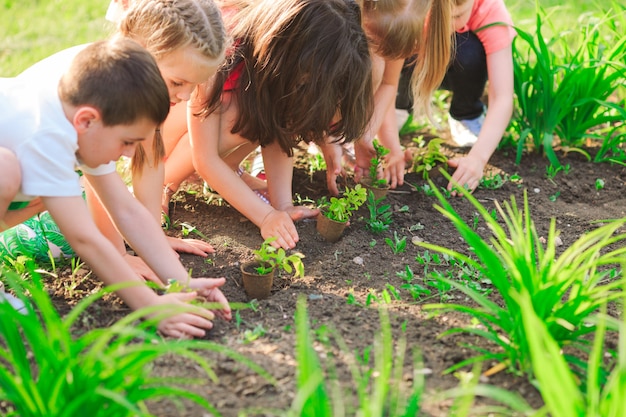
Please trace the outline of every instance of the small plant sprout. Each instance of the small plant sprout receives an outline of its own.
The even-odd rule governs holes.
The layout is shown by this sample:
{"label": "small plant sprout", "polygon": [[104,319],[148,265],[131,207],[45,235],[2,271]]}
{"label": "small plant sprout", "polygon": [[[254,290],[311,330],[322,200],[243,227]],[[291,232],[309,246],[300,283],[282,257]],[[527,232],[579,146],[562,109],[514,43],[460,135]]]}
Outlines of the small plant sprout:
{"label": "small plant sprout", "polygon": [[447,156],[442,153],[441,146],[444,140],[440,138],[430,139],[425,149],[423,146],[423,139],[413,140],[420,145],[420,148],[414,157],[413,164],[416,173],[422,173],[423,179],[428,179],[432,170],[440,163],[445,168],[447,167],[446,163],[448,160]]}
{"label": "small plant sprout", "polygon": [[605,181],[603,179],[599,178],[595,180],[595,189],[598,191],[604,189],[605,185]]}
{"label": "small plant sprout", "polygon": [[385,187],[387,184],[387,179],[378,179],[378,173],[382,170],[384,158],[390,151],[385,147],[376,139],[373,142],[374,152],[375,150],[375,156],[371,159],[370,163],[369,172],[369,176],[372,186],[377,187]]}
{"label": "small plant sprout", "polygon": [[201,238],[207,241],[209,240],[207,236],[200,231],[194,226],[186,222],[182,222],[184,223],[180,223],[181,229],[181,231],[184,237],[187,237],[190,233],[194,233],[195,234]]}
{"label": "small plant sprout", "polygon": [[393,241],[391,238],[385,238],[385,241],[387,244],[392,250],[394,254],[403,253],[406,249],[406,236],[399,238],[397,231],[394,231]]}
{"label": "small plant sprout", "polygon": [[381,233],[384,231],[389,229],[390,224],[392,224],[392,219],[391,204],[383,204],[384,198],[376,199],[373,192],[369,190],[367,200],[367,206],[369,213],[369,219],[365,219],[368,229],[375,233]]}
{"label": "small plant sprout", "polygon": [[346,189],[342,197],[331,197],[330,200],[322,199],[319,205],[322,210],[323,215],[333,220],[340,222],[347,222],[354,212],[355,211],[364,204],[367,196],[367,190],[358,183],[353,189],[347,188]]}
{"label": "small plant sprout", "polygon": [[304,278],[304,265],[302,261],[304,255],[296,252],[290,255],[287,255],[284,249],[271,246],[271,242],[275,241],[277,237],[270,237],[263,242],[258,250],[252,250],[255,256],[255,260],[259,262],[259,266],[256,267],[257,272],[262,275],[269,274],[273,269],[283,270],[290,274],[293,272],[296,277]]}

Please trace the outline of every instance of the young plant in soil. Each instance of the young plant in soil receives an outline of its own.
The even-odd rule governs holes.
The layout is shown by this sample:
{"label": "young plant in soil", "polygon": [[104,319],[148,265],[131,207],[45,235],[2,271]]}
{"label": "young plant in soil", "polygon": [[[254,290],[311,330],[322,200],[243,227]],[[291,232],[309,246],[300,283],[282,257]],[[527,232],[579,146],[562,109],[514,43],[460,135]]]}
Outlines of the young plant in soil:
{"label": "young plant in soil", "polygon": [[375,152],[375,156],[371,159],[370,163],[369,172],[369,183],[372,187],[379,188],[386,188],[388,185],[387,180],[383,178],[378,178],[378,173],[382,170],[383,166],[384,158],[390,151],[385,147],[376,139],[373,141],[373,145]]}
{"label": "young plant in soil", "polygon": [[304,265],[302,261],[303,255],[299,253],[295,252],[291,255],[287,255],[284,249],[271,246],[271,242],[275,241],[277,237],[270,237],[263,242],[258,250],[252,250],[255,256],[255,260],[258,264],[255,268],[256,272],[261,275],[266,275],[275,270],[283,270],[289,273],[295,272],[295,277],[304,277]]}
{"label": "young plant in soil", "polygon": [[369,213],[369,219],[366,219],[367,228],[374,233],[378,234],[388,230],[390,226],[393,222],[392,218],[391,204],[383,204],[384,198],[377,199],[372,191],[369,191],[367,199],[367,206]]}
{"label": "young plant in soil", "polygon": [[439,138],[431,139],[424,149],[422,137],[414,139],[414,142],[418,143],[420,147],[414,157],[413,164],[416,173],[422,173],[422,177],[425,179],[429,179],[431,171],[438,165],[441,165],[444,169],[448,167],[446,164],[448,160],[447,156],[441,151],[441,146],[444,140]]}
{"label": "young plant in soil", "polygon": [[320,202],[319,206],[323,215],[332,220],[344,223],[348,221],[355,211],[359,209],[365,202],[367,195],[367,190],[358,183],[353,189],[347,188],[346,189],[342,197],[332,197],[328,200],[324,199]]}

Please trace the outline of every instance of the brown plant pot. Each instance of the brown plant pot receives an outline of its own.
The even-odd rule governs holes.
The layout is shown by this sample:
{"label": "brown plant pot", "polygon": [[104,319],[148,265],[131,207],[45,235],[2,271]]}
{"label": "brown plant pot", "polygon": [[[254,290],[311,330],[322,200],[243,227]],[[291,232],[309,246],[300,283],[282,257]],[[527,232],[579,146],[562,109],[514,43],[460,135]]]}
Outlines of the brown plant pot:
{"label": "brown plant pot", "polygon": [[246,263],[241,264],[240,268],[242,276],[243,285],[246,293],[249,299],[253,299],[262,300],[268,298],[270,295],[273,281],[275,274],[275,270],[273,270],[269,273],[264,275],[259,274],[255,268],[260,264],[256,261],[251,261]]}
{"label": "brown plant pot", "polygon": [[379,187],[375,186],[372,185],[372,181],[370,178],[366,177],[362,178],[360,182],[368,191],[371,190],[374,194],[375,199],[378,200],[385,197],[390,188],[389,184],[383,187]]}
{"label": "brown plant pot", "polygon": [[346,226],[347,222],[339,222],[331,219],[320,213],[317,218],[317,223],[316,228],[319,234],[323,236],[326,240],[332,243],[338,241],[343,233]]}

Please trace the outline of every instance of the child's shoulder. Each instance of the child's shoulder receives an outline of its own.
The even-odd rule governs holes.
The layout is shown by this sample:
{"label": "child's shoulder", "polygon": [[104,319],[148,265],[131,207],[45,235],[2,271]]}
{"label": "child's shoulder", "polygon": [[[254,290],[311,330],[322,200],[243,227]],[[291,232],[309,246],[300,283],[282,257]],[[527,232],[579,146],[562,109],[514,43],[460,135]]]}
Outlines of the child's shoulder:
{"label": "child's shoulder", "polygon": [[39,61],[28,68],[18,75],[18,78],[27,78],[35,82],[39,80],[46,82],[50,80],[58,82],[63,74],[67,71],[76,55],[85,48],[89,44],[82,44],[59,51]]}

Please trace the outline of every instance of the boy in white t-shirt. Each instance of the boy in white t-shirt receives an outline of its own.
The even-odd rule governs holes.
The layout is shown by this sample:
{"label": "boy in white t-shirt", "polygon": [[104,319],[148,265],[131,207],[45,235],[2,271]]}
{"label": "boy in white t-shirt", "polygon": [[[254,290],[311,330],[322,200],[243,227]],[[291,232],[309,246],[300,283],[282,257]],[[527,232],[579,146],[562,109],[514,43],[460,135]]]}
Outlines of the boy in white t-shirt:
{"label": "boy in white t-shirt", "polygon": [[[167,242],[161,230],[145,208],[132,196],[115,170],[115,162],[122,156],[132,156],[138,144],[152,136],[159,140],[157,128],[167,117],[170,106],[168,90],[151,55],[135,42],[124,38],[92,43],[79,52],[57,85],[43,82],[40,74],[26,71],[18,77],[0,80],[0,231],[19,223],[44,210],[48,210],[71,246],[106,285],[135,281],[137,285],[117,291],[121,298],[133,309],[159,305],[177,306],[175,310],[159,322],[159,328],[164,334],[176,337],[203,336],[212,326],[213,312],[200,308],[190,309],[188,302],[199,295],[210,301],[219,302],[224,308],[215,313],[228,320],[231,315],[227,300],[218,288],[225,279],[189,279],[187,272]],[[84,202],[76,168],[80,169],[88,179],[119,230],[133,248],[157,274],[165,284],[169,278],[193,287],[193,292],[158,295],[136,275],[109,241],[99,232]]]}

